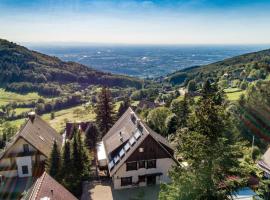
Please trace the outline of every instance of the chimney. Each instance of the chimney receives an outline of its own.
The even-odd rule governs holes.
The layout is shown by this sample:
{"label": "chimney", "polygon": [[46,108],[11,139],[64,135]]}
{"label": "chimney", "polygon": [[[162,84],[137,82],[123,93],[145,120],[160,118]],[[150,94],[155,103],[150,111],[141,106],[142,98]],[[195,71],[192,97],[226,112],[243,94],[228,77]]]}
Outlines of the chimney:
{"label": "chimney", "polygon": [[31,121],[32,123],[34,121],[36,113],[33,111],[28,113],[28,117]]}
{"label": "chimney", "polygon": [[54,199],[54,192],[52,188],[51,191],[52,200]]}

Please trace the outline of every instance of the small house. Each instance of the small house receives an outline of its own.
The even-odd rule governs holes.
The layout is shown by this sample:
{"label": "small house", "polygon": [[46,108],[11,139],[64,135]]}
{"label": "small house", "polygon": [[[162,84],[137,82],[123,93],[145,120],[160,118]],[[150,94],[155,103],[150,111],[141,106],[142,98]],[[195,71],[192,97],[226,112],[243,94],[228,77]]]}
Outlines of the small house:
{"label": "small house", "polygon": [[[100,145],[99,151],[105,152],[106,156],[106,164],[115,189],[128,188],[138,186],[144,186],[170,182],[170,179],[167,172],[177,163],[173,156],[174,152],[172,148],[165,138],[152,130],[141,120],[130,107],[120,118],[102,139],[102,145]],[[103,157],[98,159],[99,163],[104,164],[104,154],[100,153]]]}
{"label": "small house", "polygon": [[24,177],[37,176],[41,175],[44,170],[45,165],[45,161],[49,158],[54,141],[61,147],[62,141],[62,136],[58,133],[46,122],[33,112],[28,114],[28,118],[26,122],[22,128],[18,131],[11,141],[7,143],[5,148],[3,152],[1,152],[0,159],[0,175],[7,177]]}

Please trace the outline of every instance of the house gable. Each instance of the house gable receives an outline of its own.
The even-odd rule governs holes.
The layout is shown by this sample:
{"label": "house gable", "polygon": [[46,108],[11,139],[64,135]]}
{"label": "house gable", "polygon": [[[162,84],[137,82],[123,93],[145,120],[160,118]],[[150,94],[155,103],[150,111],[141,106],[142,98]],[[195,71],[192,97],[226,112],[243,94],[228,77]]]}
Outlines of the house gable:
{"label": "house gable", "polygon": [[[144,140],[130,156],[128,157],[127,162],[143,160],[159,159],[164,158],[171,158],[171,157],[173,154],[173,152],[165,147],[161,146],[151,135],[148,135]],[[144,152],[139,152],[142,151]]]}
{"label": "house gable", "polygon": [[21,137],[19,137],[16,141],[6,152],[4,157],[14,155],[19,154],[24,152],[23,146],[24,144],[28,144],[29,148],[29,151],[32,152],[37,152],[38,150],[31,144],[23,138]]}

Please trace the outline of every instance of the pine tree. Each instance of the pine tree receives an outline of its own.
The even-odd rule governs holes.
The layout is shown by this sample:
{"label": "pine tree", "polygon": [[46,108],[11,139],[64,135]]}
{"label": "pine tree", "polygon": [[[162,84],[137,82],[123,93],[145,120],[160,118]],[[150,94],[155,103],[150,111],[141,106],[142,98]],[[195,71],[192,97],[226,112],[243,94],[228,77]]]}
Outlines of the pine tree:
{"label": "pine tree", "polygon": [[88,130],[87,128],[87,132],[85,134],[85,144],[88,149],[92,149],[96,147],[95,146],[97,142],[97,141],[101,139],[101,136],[99,131],[96,125],[94,124],[90,124]]}
{"label": "pine tree", "polygon": [[125,96],[123,103],[122,101],[121,103],[118,110],[117,117],[120,118],[130,106],[130,100],[128,96]]}
{"label": "pine tree", "polygon": [[219,95],[215,87],[207,83],[206,85],[203,96],[199,101],[194,113],[192,113],[189,119],[187,128],[178,130],[175,142],[177,143],[177,151],[182,159],[188,163],[188,167],[177,166],[171,173],[172,183],[167,185],[162,186],[160,194],[160,199],[164,200],[171,199],[192,199],[196,200],[207,199],[228,199],[244,182],[238,181],[231,183],[227,178],[235,175],[242,176],[239,160],[241,158],[240,151],[241,153],[240,146],[234,139],[231,132],[235,130],[224,105],[223,102],[215,101],[217,96]]}
{"label": "pine tree", "polygon": [[66,141],[64,145],[64,147],[62,155],[62,161],[61,172],[63,181],[62,181],[67,188],[69,188],[68,186],[68,182],[69,184],[71,180],[72,168],[73,168],[72,164],[71,155],[70,142],[68,141]]}
{"label": "pine tree", "polygon": [[106,134],[113,125],[114,123],[114,108],[112,99],[111,94],[109,89],[105,87],[103,87],[99,95],[98,96],[98,100],[97,105],[95,110],[96,116],[96,121],[98,125],[99,129],[102,133],[103,137]]}
{"label": "pine tree", "polygon": [[177,122],[178,128],[182,128],[187,126],[187,123],[190,111],[188,99],[188,97],[185,93],[183,100],[174,100],[171,104],[170,108],[171,110],[176,116],[178,123]]}
{"label": "pine tree", "polygon": [[49,160],[48,167],[48,173],[57,180],[59,180],[61,164],[61,155],[59,151],[58,145],[57,145],[56,141],[54,141],[53,146]]}

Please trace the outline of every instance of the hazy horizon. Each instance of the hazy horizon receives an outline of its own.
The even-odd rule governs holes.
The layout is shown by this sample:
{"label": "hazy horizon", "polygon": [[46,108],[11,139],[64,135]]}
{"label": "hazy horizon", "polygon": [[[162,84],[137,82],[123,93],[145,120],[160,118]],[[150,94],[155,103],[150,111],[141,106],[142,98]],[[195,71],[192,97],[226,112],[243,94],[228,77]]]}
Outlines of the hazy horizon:
{"label": "hazy horizon", "polygon": [[235,45],[270,44],[270,28],[268,25],[270,22],[270,2],[266,0],[239,0],[237,1],[229,0],[127,0],[38,0],[34,1],[28,0],[0,0],[0,37],[12,41],[22,44],[27,43],[57,43],[61,44],[72,43],[84,43],[124,45]]}

